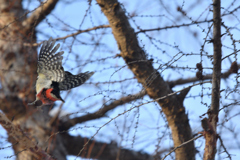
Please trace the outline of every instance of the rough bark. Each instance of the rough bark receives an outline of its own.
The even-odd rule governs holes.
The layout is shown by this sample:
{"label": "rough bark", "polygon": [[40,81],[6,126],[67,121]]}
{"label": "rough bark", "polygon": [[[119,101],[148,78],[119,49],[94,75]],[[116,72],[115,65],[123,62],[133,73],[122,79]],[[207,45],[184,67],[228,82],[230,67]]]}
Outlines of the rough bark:
{"label": "rough bark", "polygon": [[221,43],[221,1],[219,0],[213,0],[213,50],[214,48],[213,55],[213,68],[212,85],[212,89],[211,106],[209,111],[208,112],[208,122],[206,119],[202,121],[202,124],[204,128],[205,137],[206,143],[205,141],[204,160],[214,160],[215,158],[216,151],[217,133],[217,126],[219,109],[220,97],[220,90],[221,70],[221,56],[222,58],[221,48],[222,44]]}
{"label": "rough bark", "polygon": [[[0,61],[1,65],[0,76],[2,88],[0,94],[0,108],[9,119],[13,119],[12,124],[19,127],[23,133],[27,132],[31,140],[38,143],[38,147],[45,149],[47,144],[46,137],[51,134],[51,126],[45,126],[50,118],[48,116],[48,112],[34,112],[35,108],[27,106],[27,102],[35,100],[35,92],[34,87],[37,74],[36,75],[37,53],[35,47],[24,47],[24,43],[36,42],[35,32],[29,32],[22,24],[22,21],[26,18],[22,6],[22,0],[8,1],[0,0],[1,17],[0,26],[1,27],[0,40]],[[40,159],[30,148],[26,148],[19,139],[12,138],[11,130],[8,131],[9,137],[9,141],[13,144],[13,148],[17,159]],[[55,150],[50,152],[53,156],[58,157],[58,155],[53,153]]]}
{"label": "rough bark", "polygon": [[[36,71],[36,65],[37,56],[35,48],[26,48],[21,45],[25,42],[29,40],[25,33],[21,29],[21,23],[15,20],[23,16],[23,10],[21,7],[21,0],[12,2],[0,0],[1,18],[0,26],[1,28],[0,39],[0,50],[1,60],[0,58],[1,68],[0,73],[2,89],[0,94],[1,108],[8,117],[16,116],[20,117],[24,114],[26,107],[27,99],[34,99],[34,93],[32,89],[34,85],[33,83],[36,78],[36,74],[32,74]],[[18,105],[18,108],[14,108]]]}
{"label": "rough bark", "polygon": [[[6,0],[0,0],[1,21],[0,22],[0,62],[1,66],[0,71],[1,88],[0,93],[0,109],[5,113],[0,115],[0,124],[6,129],[9,136],[9,140],[13,145],[15,155],[17,160],[50,159],[53,157],[59,160],[65,160],[67,155],[77,155],[82,148],[87,138],[81,137],[72,137],[67,132],[63,133],[53,134],[59,131],[58,127],[52,125],[51,121],[52,117],[48,116],[49,106],[43,107],[43,111],[38,111],[34,106],[27,106],[27,103],[33,101],[35,98],[35,89],[34,87],[36,78],[37,54],[36,48],[31,45],[23,45],[26,44],[31,44],[36,41],[35,28],[54,8],[58,1],[51,0],[44,2],[39,9],[37,9],[27,18],[22,7],[21,0],[10,1]],[[152,159],[152,156],[144,153],[120,148],[115,145],[94,141],[94,145],[90,145],[92,150],[88,151],[88,155],[83,154],[82,157],[105,159],[116,159],[116,158],[120,150],[120,159],[126,159],[126,157],[130,157],[130,159],[140,159],[144,157],[146,159]],[[73,141],[76,149],[71,150]],[[102,155],[99,151],[105,154],[106,153],[112,153],[110,154]],[[8,120],[12,118],[12,122]],[[93,140],[89,141],[92,144]]]}
{"label": "rough bark", "polygon": [[[0,98],[0,102],[1,104],[0,109],[4,112],[8,119],[12,119],[14,117],[13,125],[17,126],[24,123],[27,109],[28,111],[32,110],[26,105],[28,101],[34,99],[34,82],[36,78],[36,65],[37,57],[36,48],[27,48],[23,46],[23,42],[29,42],[30,39],[24,31],[23,33],[21,22],[19,21],[24,15],[22,6],[21,5],[21,1],[6,1],[0,0],[1,12],[1,19],[0,50],[1,57],[0,61],[1,65],[0,75],[2,88]],[[23,151],[27,148],[21,143],[19,143],[18,139],[12,138],[13,133],[10,132],[13,130],[7,130],[9,135],[9,140],[13,145],[14,152],[17,154],[17,159],[32,159],[36,156],[32,154],[31,155],[29,150]],[[25,132],[25,128],[23,127],[23,132]]]}
{"label": "rough bark", "polygon": [[[144,87],[151,98],[156,99],[166,95],[173,92],[172,91],[168,84],[163,79],[157,71],[153,68],[152,63],[148,61],[144,52],[139,45],[135,34],[133,29],[130,25],[124,11],[120,5],[117,0],[97,0],[97,2],[101,8],[102,11],[108,19],[114,36],[121,52],[121,55],[138,80]],[[192,135],[187,114],[185,113],[185,109],[183,105],[183,100],[176,95],[174,95],[159,101],[158,102],[167,118],[169,126],[170,126],[175,147],[192,138]],[[195,159],[195,152],[194,143],[192,142],[175,151],[176,159],[180,160]]]}
{"label": "rough bark", "polygon": [[[40,148],[38,147],[37,143],[22,130],[20,126],[16,125],[15,125],[2,113],[0,113],[0,123],[5,129],[8,133],[9,139],[11,139],[12,142],[16,142],[14,146],[21,146],[22,149],[23,147],[23,151],[27,150],[26,151],[28,155],[32,155],[34,158],[39,159],[43,159],[54,160],[54,158],[49,155],[44,151]],[[22,156],[25,154],[21,154],[21,159],[25,159],[28,157]],[[20,160],[20,157],[19,158]]]}
{"label": "rough bark", "polygon": [[[118,148],[120,147],[116,144],[118,143],[113,142],[109,144],[92,140],[90,140],[88,146],[84,148],[84,149],[79,156],[87,158],[89,158],[101,160],[118,160],[116,159],[123,160],[135,160],[133,159],[140,160],[153,160],[152,156],[146,153],[142,152],[137,152],[122,148]],[[82,137],[78,136],[79,137],[74,137],[64,133],[64,134],[60,135],[63,136],[64,145],[67,147],[68,154],[77,156],[82,148],[82,146],[90,139]]]}

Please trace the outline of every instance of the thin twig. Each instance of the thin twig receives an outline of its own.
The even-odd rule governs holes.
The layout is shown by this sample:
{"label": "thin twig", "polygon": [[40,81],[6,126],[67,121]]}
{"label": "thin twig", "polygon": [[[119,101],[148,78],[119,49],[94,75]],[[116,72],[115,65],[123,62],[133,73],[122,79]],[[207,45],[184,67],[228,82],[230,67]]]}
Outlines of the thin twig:
{"label": "thin twig", "polygon": [[218,140],[219,138],[222,148],[223,146],[224,151],[224,153],[225,151],[228,156],[227,158],[230,158],[228,159],[232,160],[231,156],[224,145],[222,140],[220,136],[218,134]]}
{"label": "thin twig", "polygon": [[[67,39],[67,38],[75,36],[82,33],[88,32],[90,31],[99,29],[104,28],[108,28],[111,26],[109,25],[99,25],[101,26],[97,26],[90,28],[89,28],[85,30],[79,30],[76,32],[65,36],[53,39],[54,40],[60,40]],[[38,46],[41,45],[44,41],[37,43],[24,43],[24,46],[32,46],[30,47],[34,46]]]}
{"label": "thin twig", "polygon": [[192,141],[193,141],[203,136],[204,135],[200,135],[198,136],[193,138],[188,141],[185,142],[178,146],[173,149],[160,160],[163,160],[169,155],[177,149],[180,148],[185,145]]}
{"label": "thin twig", "polygon": [[196,22],[198,21],[192,23],[177,25],[168,26],[156,28],[148,29],[141,30],[136,32],[136,34],[143,33],[147,32],[154,31],[164,30],[172,28],[177,28],[187,26],[189,26],[201,23],[208,23],[214,21],[211,19],[209,20],[200,21]]}
{"label": "thin twig", "polygon": [[[147,104],[163,99],[168,98],[166,97],[172,96],[184,90],[192,87],[198,85],[205,83],[209,83],[212,81],[204,81],[206,82],[202,82],[200,83],[194,84],[188,87],[181,90],[177,91],[173,93],[171,93],[165,96],[155,99],[151,101],[146,102],[139,105],[133,107],[119,114],[111,119],[100,127],[99,128],[91,138],[89,138],[89,140],[84,144],[82,149],[79,152],[77,156],[78,157],[82,152],[88,144],[90,141],[91,140],[95,137],[102,128],[107,125],[112,121],[117,118],[123,115],[128,112],[129,112],[134,109]],[[179,148],[192,141],[190,140],[185,142],[181,145],[179,145],[181,146],[177,148]],[[191,140],[193,140],[197,138],[196,136],[194,139]],[[199,135],[198,139],[200,137]],[[55,134],[57,134],[56,132]]]}

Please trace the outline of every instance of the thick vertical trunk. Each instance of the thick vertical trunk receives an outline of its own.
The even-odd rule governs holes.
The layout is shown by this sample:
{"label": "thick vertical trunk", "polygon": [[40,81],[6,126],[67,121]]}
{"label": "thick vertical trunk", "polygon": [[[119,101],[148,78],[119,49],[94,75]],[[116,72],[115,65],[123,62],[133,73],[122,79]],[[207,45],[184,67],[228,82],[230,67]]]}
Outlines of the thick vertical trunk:
{"label": "thick vertical trunk", "polygon": [[[23,11],[21,1],[15,1],[13,2],[1,0],[0,2],[1,14],[1,18],[0,25],[1,29],[0,34],[0,61],[1,65],[0,76],[1,80],[2,90],[0,97],[1,101],[4,102],[0,109],[10,118],[14,116],[21,117],[25,112],[27,100],[34,99],[34,93],[32,88],[34,87],[34,82],[36,78],[36,67],[37,55],[36,48],[28,47],[23,46],[24,42],[35,41],[35,39],[31,39],[31,36],[24,32],[21,24],[21,20],[23,15]],[[32,36],[34,38],[36,36]],[[10,109],[13,108],[14,110]]]}
{"label": "thick vertical trunk", "polygon": [[[35,95],[34,88],[36,77],[36,71],[37,55],[36,48],[30,47],[25,47],[23,44],[27,42],[35,41],[35,36],[25,32],[21,22],[25,17],[20,17],[24,14],[21,0],[9,1],[5,0],[1,0],[0,3],[1,14],[0,25],[1,30],[0,33],[0,62],[1,66],[0,75],[2,89],[1,93],[0,98],[1,109],[10,120],[14,117],[13,124],[18,125],[25,131],[31,127],[33,127],[33,119],[35,114],[29,114],[33,108],[27,106],[27,102],[33,100]],[[9,141],[12,142],[14,151],[18,160],[38,159],[38,156],[33,154],[22,145],[19,144],[17,139],[12,136],[11,129],[9,134]],[[35,130],[30,131],[32,132],[39,131],[39,125],[35,125]],[[39,134],[31,134],[36,136],[39,141]],[[35,34],[34,29],[31,33]],[[32,137],[34,142],[34,137]]]}
{"label": "thick vertical trunk", "polygon": [[221,0],[213,0],[213,45],[214,49],[213,54],[213,64],[212,85],[212,90],[211,105],[210,109],[208,113],[209,118],[207,122],[203,123],[203,127],[205,123],[206,124],[204,128],[205,128],[205,141],[206,139],[205,145],[204,156],[204,160],[214,160],[215,158],[216,151],[217,135],[217,126],[219,110],[220,98],[220,91],[221,71],[221,59],[222,55],[221,50],[222,45],[221,42]]}

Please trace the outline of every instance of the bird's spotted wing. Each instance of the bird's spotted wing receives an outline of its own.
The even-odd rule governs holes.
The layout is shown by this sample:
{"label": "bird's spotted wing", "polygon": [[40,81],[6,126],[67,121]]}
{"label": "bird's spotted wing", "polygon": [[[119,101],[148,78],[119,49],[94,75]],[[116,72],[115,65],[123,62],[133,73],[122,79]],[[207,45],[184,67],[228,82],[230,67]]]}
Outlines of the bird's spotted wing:
{"label": "bird's spotted wing", "polygon": [[89,72],[81,73],[77,75],[74,75],[69,72],[66,71],[65,74],[65,79],[61,82],[59,84],[59,89],[62,90],[68,90],[79,86],[89,79],[94,73],[95,72]]}
{"label": "bird's spotted wing", "polygon": [[38,62],[38,68],[37,70],[38,74],[44,74],[47,78],[48,79],[53,81],[60,82],[64,80],[64,70],[62,66],[62,61],[63,57],[62,56],[64,52],[63,51],[56,53],[60,46],[60,44],[58,44],[54,47],[56,41],[51,38],[49,40],[44,42],[40,50],[40,52]]}

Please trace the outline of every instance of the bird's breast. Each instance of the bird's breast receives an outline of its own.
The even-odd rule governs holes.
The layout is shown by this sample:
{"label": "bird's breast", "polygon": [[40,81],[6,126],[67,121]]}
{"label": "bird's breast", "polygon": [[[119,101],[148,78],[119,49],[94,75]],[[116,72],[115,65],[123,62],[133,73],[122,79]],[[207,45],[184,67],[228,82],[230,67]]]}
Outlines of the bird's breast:
{"label": "bird's breast", "polygon": [[52,81],[48,79],[47,78],[44,74],[39,74],[37,79],[36,86],[36,90],[37,94],[41,92],[40,91],[44,88],[50,88],[50,87],[52,83]]}

